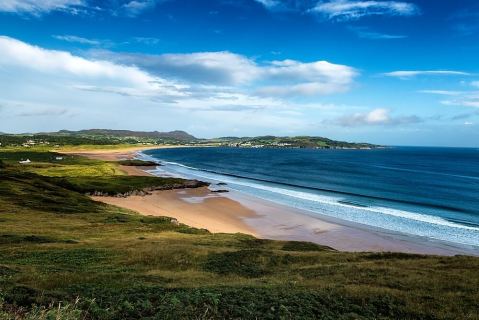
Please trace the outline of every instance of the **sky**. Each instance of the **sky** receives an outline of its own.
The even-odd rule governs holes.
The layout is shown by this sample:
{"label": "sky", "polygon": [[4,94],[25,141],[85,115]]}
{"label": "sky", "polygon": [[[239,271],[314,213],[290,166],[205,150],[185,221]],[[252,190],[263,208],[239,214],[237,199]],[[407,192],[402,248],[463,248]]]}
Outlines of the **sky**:
{"label": "sky", "polygon": [[198,137],[275,135],[282,136],[305,135],[324,136],[334,139],[390,145],[479,147],[479,3],[475,0],[410,0],[400,1],[364,0],[17,0],[0,0],[0,132],[14,133],[101,128],[152,131],[184,130]]}

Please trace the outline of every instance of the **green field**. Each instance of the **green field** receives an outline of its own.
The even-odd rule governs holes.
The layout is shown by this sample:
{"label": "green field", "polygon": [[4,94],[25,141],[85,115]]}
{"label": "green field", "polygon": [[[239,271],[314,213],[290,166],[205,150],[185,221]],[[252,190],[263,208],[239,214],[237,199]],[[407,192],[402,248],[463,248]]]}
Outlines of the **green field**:
{"label": "green field", "polygon": [[[130,211],[90,200],[85,194],[94,190],[113,193],[179,184],[183,181],[146,177],[124,176],[117,163],[89,160],[75,156],[66,156],[61,161],[55,160],[58,155],[44,150],[0,149],[0,319],[299,319],[479,319],[479,259],[465,256],[447,257],[386,253],[343,253],[309,243],[262,240],[239,234],[216,234],[182,225],[169,218],[145,217]],[[18,161],[27,158],[33,161],[28,165],[19,165]]]}

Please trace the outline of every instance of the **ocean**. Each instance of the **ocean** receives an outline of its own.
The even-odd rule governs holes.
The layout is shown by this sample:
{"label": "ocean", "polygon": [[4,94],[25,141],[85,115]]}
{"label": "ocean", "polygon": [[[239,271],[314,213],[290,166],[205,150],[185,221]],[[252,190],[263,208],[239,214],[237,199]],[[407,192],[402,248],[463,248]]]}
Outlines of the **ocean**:
{"label": "ocean", "polygon": [[216,183],[223,182],[228,185],[219,187],[234,190],[285,205],[305,210],[311,215],[322,215],[371,227],[470,246],[479,246],[479,149],[399,147],[369,150],[284,149],[213,148],[179,148],[148,150],[142,154],[147,158],[151,157],[164,164],[155,170],[157,175],[169,174]]}

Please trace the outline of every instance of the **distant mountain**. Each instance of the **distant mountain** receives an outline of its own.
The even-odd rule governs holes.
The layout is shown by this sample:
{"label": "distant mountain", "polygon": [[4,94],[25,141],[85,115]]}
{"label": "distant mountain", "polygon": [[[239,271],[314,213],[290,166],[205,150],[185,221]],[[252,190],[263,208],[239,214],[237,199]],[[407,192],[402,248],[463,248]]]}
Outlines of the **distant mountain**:
{"label": "distant mountain", "polygon": [[118,130],[104,129],[89,129],[87,130],[74,131],[64,130],[60,130],[55,134],[66,135],[99,136],[122,137],[124,138],[129,137],[147,138],[160,139],[172,139],[182,141],[193,141],[198,139],[184,131],[178,131],[164,132],[154,131],[150,132],[142,131]]}

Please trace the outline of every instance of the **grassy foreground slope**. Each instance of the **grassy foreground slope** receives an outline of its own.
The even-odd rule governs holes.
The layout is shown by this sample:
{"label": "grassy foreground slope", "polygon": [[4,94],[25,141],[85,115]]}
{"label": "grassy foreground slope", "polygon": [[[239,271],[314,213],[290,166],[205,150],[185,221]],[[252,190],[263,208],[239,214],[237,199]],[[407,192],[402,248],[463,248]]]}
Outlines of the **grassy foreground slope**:
{"label": "grassy foreground slope", "polygon": [[[83,194],[91,188],[108,188],[111,192],[130,184],[136,188],[172,183],[159,178],[125,177],[115,164],[69,156],[61,161],[55,160],[58,155],[42,151],[24,153],[0,150],[0,285],[0,319],[326,319],[479,319],[479,259],[465,256],[443,257],[385,253],[343,253],[309,243],[262,240],[239,234],[215,234],[181,225],[169,218],[144,217],[130,211],[96,202]],[[18,165],[18,160],[27,157],[34,162],[27,166]],[[85,189],[76,189],[79,179]],[[101,186],[94,182],[102,178]]]}

